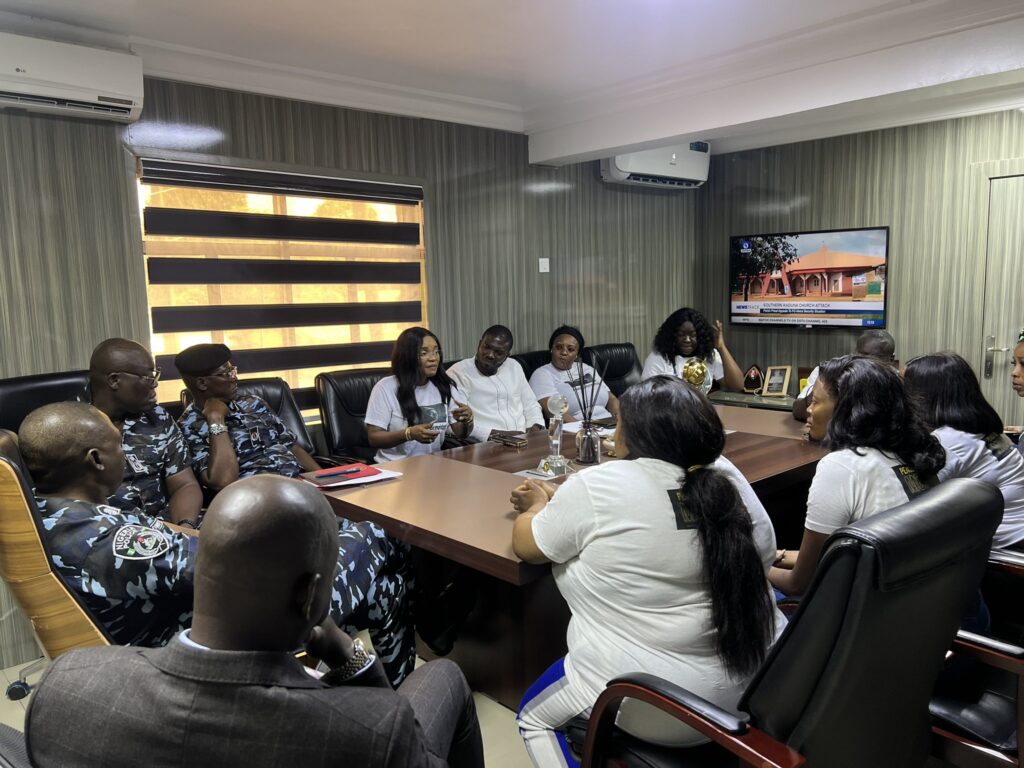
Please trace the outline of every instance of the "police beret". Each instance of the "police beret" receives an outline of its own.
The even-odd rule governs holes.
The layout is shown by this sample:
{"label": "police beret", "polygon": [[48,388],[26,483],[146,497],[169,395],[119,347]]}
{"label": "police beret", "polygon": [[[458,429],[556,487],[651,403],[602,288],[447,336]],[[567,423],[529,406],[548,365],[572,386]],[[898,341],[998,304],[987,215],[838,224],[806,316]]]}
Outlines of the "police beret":
{"label": "police beret", "polygon": [[208,375],[226,363],[231,359],[231,350],[224,344],[203,343],[192,346],[180,352],[175,358],[175,366],[182,375],[199,376]]}

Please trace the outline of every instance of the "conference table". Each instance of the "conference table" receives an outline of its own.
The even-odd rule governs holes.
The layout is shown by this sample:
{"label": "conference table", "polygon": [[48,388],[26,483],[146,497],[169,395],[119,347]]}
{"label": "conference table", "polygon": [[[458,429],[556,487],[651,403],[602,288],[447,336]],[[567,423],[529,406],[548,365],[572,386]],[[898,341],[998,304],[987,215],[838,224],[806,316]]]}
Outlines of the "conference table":
{"label": "conference table", "polygon": [[[510,544],[515,513],[510,500],[511,491],[525,480],[513,473],[535,468],[549,450],[546,432],[528,434],[527,446],[517,449],[494,443],[481,443],[378,465],[402,473],[401,477],[372,484],[325,492],[337,515],[380,524],[390,535],[461,566],[460,578],[470,580],[477,594],[476,605],[461,629],[450,657],[461,665],[474,690],[482,691],[513,710],[528,686],[550,664],[565,653],[565,632],[570,613],[555,586],[548,565],[531,565],[515,557]],[[802,523],[806,487],[824,450],[802,439],[802,426],[781,412],[716,405],[727,431],[725,455],[744,474],[767,508],[792,509]],[[574,435],[563,435],[563,455],[572,460],[576,455]],[[419,652],[428,659],[433,656],[421,642]]]}

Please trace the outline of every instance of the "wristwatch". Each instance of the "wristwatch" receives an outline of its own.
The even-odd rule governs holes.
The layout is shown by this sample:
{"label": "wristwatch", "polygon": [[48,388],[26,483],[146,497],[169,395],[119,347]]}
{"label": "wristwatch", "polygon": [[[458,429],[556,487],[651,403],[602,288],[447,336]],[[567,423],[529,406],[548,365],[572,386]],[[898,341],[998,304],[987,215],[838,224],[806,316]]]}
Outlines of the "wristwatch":
{"label": "wristwatch", "polygon": [[326,683],[333,685],[342,683],[356,676],[365,670],[374,662],[376,657],[365,649],[361,639],[357,638],[353,640],[353,655],[343,666],[331,669],[322,679]]}
{"label": "wristwatch", "polygon": [[224,433],[228,432],[228,428],[222,424],[209,424],[209,435],[212,437]]}

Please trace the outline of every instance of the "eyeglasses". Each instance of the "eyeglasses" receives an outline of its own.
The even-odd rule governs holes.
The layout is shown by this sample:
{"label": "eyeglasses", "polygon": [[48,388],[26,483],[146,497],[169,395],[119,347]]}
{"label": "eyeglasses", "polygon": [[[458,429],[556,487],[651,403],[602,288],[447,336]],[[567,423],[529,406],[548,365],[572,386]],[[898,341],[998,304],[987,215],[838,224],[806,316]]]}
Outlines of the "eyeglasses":
{"label": "eyeglasses", "polygon": [[418,356],[421,359],[426,359],[431,357],[435,357],[440,360],[442,355],[440,347],[433,350],[428,350],[422,349],[419,351]]}
{"label": "eyeglasses", "polygon": [[227,370],[212,373],[207,375],[209,377],[213,377],[231,379],[237,380],[238,369],[235,365],[230,365]]}
{"label": "eyeglasses", "polygon": [[161,369],[157,368],[152,371],[145,374],[140,374],[129,371],[115,371],[115,373],[131,376],[140,380],[148,386],[155,387],[161,376]]}

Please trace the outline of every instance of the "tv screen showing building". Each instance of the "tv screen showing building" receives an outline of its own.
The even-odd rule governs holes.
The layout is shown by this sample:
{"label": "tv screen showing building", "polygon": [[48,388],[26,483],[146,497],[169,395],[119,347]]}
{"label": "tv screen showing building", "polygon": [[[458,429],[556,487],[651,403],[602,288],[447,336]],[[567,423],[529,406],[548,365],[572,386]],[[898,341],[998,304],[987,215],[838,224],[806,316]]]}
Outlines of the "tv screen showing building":
{"label": "tv screen showing building", "polygon": [[887,276],[889,227],[735,236],[730,241],[730,313],[732,323],[769,325],[882,328],[886,325]]}

